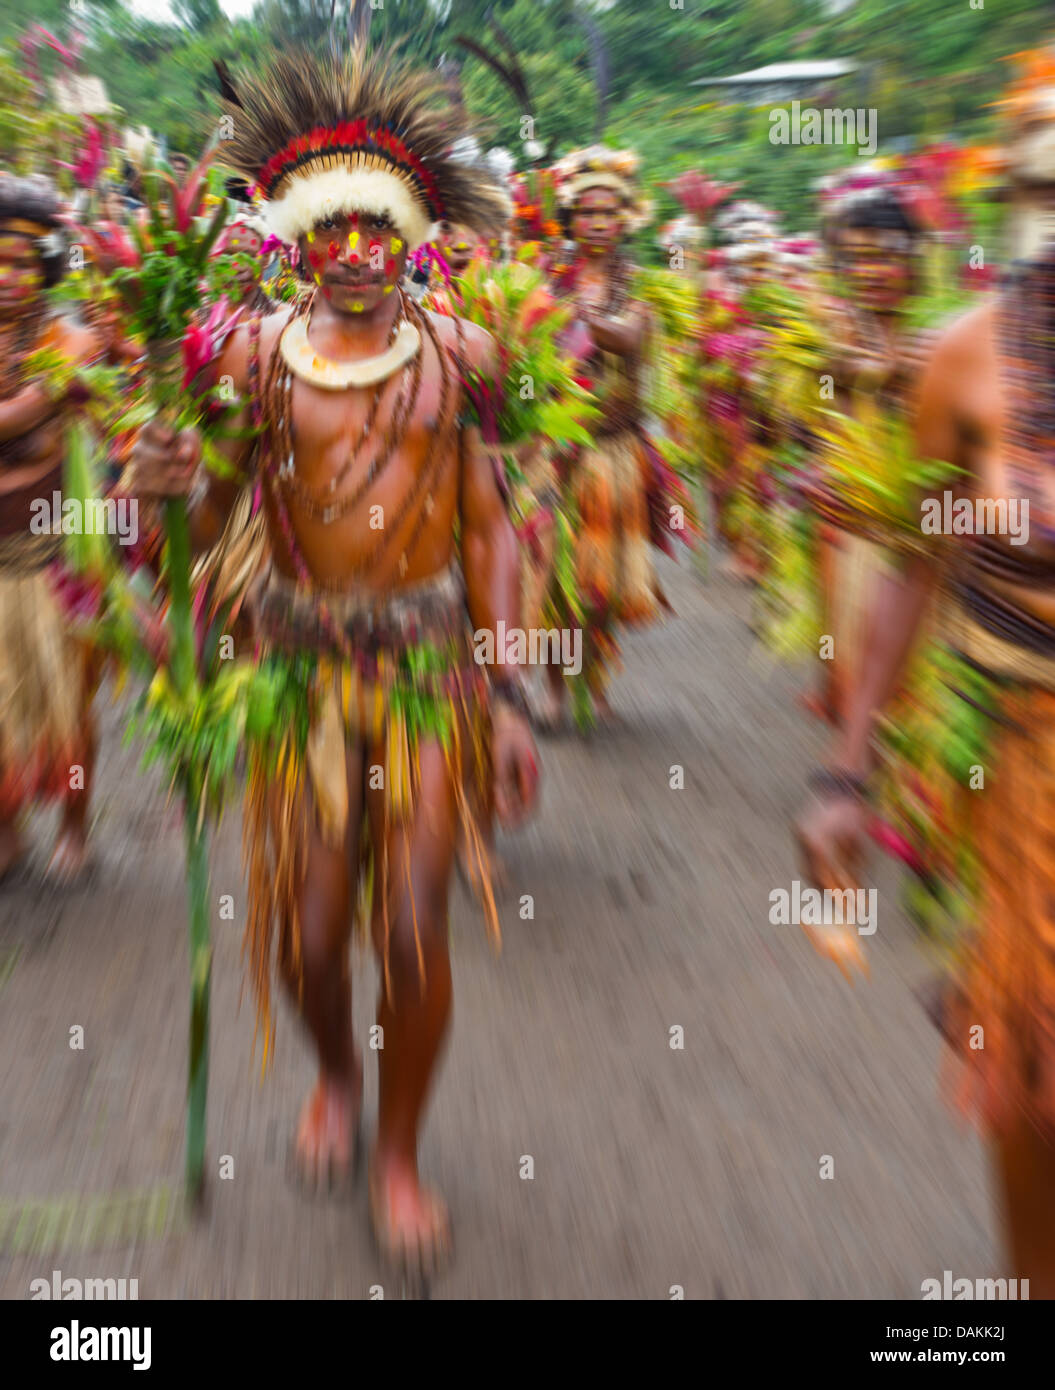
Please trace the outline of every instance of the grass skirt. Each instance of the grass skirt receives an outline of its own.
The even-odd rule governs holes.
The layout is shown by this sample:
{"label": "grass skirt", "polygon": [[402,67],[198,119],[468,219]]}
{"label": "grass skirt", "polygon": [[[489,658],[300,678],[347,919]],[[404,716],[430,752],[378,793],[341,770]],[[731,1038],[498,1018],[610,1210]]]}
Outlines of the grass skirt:
{"label": "grass skirt", "polygon": [[45,567],[50,553],[39,537],[17,537],[17,547],[6,541],[0,559],[0,710],[0,817],[9,818],[32,801],[58,797],[70,789],[71,767],[84,759],[78,756],[82,715],[85,657],[84,646],[72,636]]}
{"label": "grass skirt", "polygon": [[[424,965],[412,896],[410,864],[388,862],[389,828],[412,825],[418,812],[420,752],[427,741],[441,745],[460,817],[480,885],[488,929],[496,941],[499,935],[497,914],[475,808],[484,804],[490,777],[490,733],[484,668],[474,662],[461,594],[436,600],[437,584],[403,591],[371,610],[371,624],[382,638],[363,640],[350,655],[319,650],[318,601],[272,579],[269,587],[288,611],[289,627],[301,626],[302,646],[275,643],[274,611],[265,623],[264,652],[272,661],[312,650],[317,660],[304,692],[307,714],[303,736],[294,728],[278,731],[271,749],[251,754],[243,826],[243,847],[250,889],[244,946],[264,1037],[265,1065],[272,1046],[271,978],[276,962],[287,979],[302,981],[299,903],[311,833],[333,849],[347,843],[349,807],[345,752],[369,752],[368,786],[375,762],[383,768],[384,830],[381,844],[372,844],[365,810],[357,833],[363,853],[355,926],[365,938],[376,906],[383,924],[385,989],[392,998],[388,954],[390,919],[409,893],[423,984]],[[339,627],[354,628],[365,610],[326,598]]]}

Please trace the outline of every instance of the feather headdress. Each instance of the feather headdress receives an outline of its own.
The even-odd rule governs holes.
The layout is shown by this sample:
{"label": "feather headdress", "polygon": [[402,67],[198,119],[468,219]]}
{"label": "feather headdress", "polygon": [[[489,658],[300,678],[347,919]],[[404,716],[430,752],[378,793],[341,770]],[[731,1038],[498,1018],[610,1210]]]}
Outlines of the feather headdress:
{"label": "feather headdress", "polygon": [[1019,75],[998,105],[1008,119],[1006,162],[1008,172],[1017,179],[1027,183],[1047,185],[1055,181],[1055,45],[1050,43],[1044,47],[1014,55],[1012,60],[1019,63]]}
{"label": "feather headdress", "polygon": [[279,55],[265,74],[233,76],[223,64],[217,64],[225,112],[231,119],[232,137],[224,143],[223,161],[257,183],[265,201],[261,209],[272,230],[283,240],[292,243],[322,220],[344,210],[387,214],[413,250],[427,240],[431,224],[442,219],[465,224],[485,235],[505,223],[509,214],[509,198],[483,165],[454,157],[453,146],[471,134],[465,115],[450,104],[438,75],[413,69],[399,57],[357,46],[344,58],[296,53]]}
{"label": "feather headdress", "polygon": [[557,183],[559,201],[566,210],[573,210],[579,198],[590,189],[605,188],[616,192],[622,200],[628,230],[634,231],[645,225],[651,213],[651,204],[641,196],[636,179],[639,160],[633,150],[617,150],[595,145],[565,154],[552,168]]}
{"label": "feather headdress", "polygon": [[50,180],[41,175],[18,176],[0,171],[0,232],[30,237],[43,262],[46,285],[51,286],[61,278],[65,265],[66,242],[62,228],[62,210],[58,192]]}

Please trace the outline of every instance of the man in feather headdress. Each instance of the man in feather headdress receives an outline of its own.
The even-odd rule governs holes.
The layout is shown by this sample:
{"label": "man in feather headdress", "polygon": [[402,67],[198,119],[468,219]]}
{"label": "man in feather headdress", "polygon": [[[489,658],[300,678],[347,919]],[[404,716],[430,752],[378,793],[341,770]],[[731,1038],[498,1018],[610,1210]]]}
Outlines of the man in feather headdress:
{"label": "man in feather headdress", "polygon": [[[268,1020],[272,953],[318,1051],[320,1077],[299,1118],[294,1156],[304,1178],[326,1185],[354,1168],[363,1069],[352,1039],[348,943],[358,884],[372,888],[371,933],[382,966],[376,1042],[380,1072],[379,1122],[370,1165],[370,1211],[379,1244],[391,1255],[427,1271],[450,1244],[447,1209],[418,1179],[416,1139],[452,1006],[446,901],[458,826],[489,740],[484,708],[491,707],[497,807],[506,822],[518,821],[535,798],[536,763],[515,666],[488,669],[474,661],[470,632],[520,624],[516,544],[492,467],[467,419],[460,371],[493,373],[492,341],[473,326],[420,311],[400,290],[406,259],[443,219],[486,231],[503,211],[504,196],[482,171],[451,158],[451,147],[466,133],[430,77],[357,46],[345,61],[284,55],[261,77],[220,75],[235,137],[225,147],[226,162],[260,187],[270,230],[297,249],[315,290],[302,304],[237,327],[219,360],[262,429],[254,444],[232,447],[232,462],[261,476],[273,561],[252,605],[259,638],[270,658],[304,675],[307,733],[278,729],[280,767],[251,767],[245,821],[250,893],[246,941],[263,1017]],[[151,427],[140,441],[135,467],[140,491],[193,495],[192,522],[200,547],[215,541],[237,486],[193,470],[196,445]]]}
{"label": "man in feather headdress", "polygon": [[46,569],[58,557],[63,537],[39,523],[41,500],[50,506],[63,481],[64,428],[70,414],[75,368],[97,358],[101,345],[92,333],[48,312],[44,291],[61,278],[67,260],[57,192],[45,178],[0,174],[0,876],[20,859],[23,849],[16,818],[23,809],[43,798],[60,798],[65,809],[49,873],[62,880],[75,876],[85,863],[89,790],[94,754],[88,654],[69,634]]}

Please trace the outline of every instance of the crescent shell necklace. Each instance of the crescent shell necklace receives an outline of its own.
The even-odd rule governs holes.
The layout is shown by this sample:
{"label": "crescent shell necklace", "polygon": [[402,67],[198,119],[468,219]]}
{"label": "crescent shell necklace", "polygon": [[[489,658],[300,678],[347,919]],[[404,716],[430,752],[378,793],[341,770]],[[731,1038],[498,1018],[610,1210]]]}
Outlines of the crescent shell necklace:
{"label": "crescent shell necklace", "polygon": [[421,337],[418,328],[404,317],[389,344],[381,353],[366,359],[338,361],[321,356],[308,340],[308,315],[291,320],[281,335],[280,346],[282,357],[292,373],[302,380],[323,390],[337,391],[371,386],[387,379],[413,359],[420,349]]}

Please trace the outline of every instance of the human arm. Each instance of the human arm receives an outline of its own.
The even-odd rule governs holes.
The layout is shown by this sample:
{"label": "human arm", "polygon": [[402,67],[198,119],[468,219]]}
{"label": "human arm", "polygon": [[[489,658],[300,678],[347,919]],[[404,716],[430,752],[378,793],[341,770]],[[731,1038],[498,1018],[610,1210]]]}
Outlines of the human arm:
{"label": "human arm", "polygon": [[[497,648],[499,632],[520,628],[520,572],[518,546],[492,462],[474,426],[464,426],[462,439],[460,491],[462,558],[470,620],[475,632],[490,632]],[[529,813],[537,797],[538,765],[535,744],[527,724],[520,669],[506,660],[506,651],[494,652],[497,659],[490,669],[495,708],[494,719],[495,804],[500,819],[504,824],[517,824]],[[465,335],[469,363],[485,376],[493,376],[496,369],[493,341],[481,329]]]}
{"label": "human arm", "polygon": [[193,428],[177,433],[159,419],[142,428],[132,450],[122,487],[151,501],[180,496],[187,499],[191,547],[196,554],[209,549],[219,541],[245,480],[257,439],[246,434],[252,421],[248,401],[250,349],[249,324],[242,324],[230,334],[221,353],[208,370],[215,381],[228,378],[232,390],[243,403],[224,423],[232,436],[214,440],[214,448],[227,465],[231,476],[221,476],[204,466],[201,435]]}

